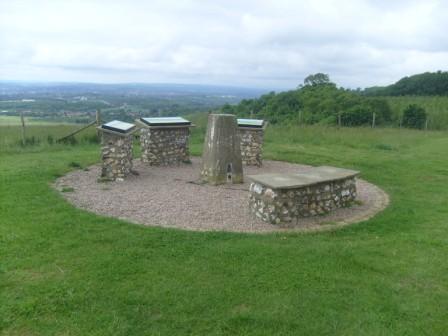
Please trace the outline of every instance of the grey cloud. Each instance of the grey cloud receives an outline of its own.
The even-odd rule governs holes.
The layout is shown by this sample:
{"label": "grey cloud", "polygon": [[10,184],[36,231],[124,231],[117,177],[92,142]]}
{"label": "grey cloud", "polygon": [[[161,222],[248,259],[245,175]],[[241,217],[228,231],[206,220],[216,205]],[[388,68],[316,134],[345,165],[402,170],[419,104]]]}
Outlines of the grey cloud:
{"label": "grey cloud", "polygon": [[448,41],[444,36],[448,25],[444,17],[448,7],[443,1],[328,0],[306,1],[268,0],[254,1],[219,0],[207,2],[190,0],[178,1],[91,1],[63,2],[54,0],[40,1],[0,2],[0,42],[3,50],[0,54],[0,79],[89,80],[112,82],[180,82],[187,83],[241,85],[264,87],[296,87],[308,73],[326,72],[341,85],[352,87],[385,84],[416,72],[442,70],[448,63]]}

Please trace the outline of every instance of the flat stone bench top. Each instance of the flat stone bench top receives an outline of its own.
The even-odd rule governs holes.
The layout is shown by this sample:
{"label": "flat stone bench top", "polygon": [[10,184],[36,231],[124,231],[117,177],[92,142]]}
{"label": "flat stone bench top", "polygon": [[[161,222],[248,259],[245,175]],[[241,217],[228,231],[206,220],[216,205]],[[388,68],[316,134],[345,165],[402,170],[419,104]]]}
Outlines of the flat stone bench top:
{"label": "flat stone bench top", "polygon": [[277,173],[254,175],[246,176],[252,181],[274,189],[292,189],[309,186],[321,183],[351,178],[359,175],[359,171],[352,170],[328,166],[311,167],[305,171],[289,174],[283,174]]}

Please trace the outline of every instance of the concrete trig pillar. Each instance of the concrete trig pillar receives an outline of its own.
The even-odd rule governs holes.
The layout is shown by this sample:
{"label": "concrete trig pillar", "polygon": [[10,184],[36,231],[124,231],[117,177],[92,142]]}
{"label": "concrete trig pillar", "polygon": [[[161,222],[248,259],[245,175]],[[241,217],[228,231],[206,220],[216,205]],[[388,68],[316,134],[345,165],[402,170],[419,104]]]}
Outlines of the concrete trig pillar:
{"label": "concrete trig pillar", "polygon": [[243,172],[241,155],[240,140],[238,129],[237,120],[235,116],[230,114],[210,114],[208,118],[208,123],[207,132],[204,145],[202,160],[203,160],[201,172],[201,177],[203,181],[215,185],[227,183],[243,183]]}

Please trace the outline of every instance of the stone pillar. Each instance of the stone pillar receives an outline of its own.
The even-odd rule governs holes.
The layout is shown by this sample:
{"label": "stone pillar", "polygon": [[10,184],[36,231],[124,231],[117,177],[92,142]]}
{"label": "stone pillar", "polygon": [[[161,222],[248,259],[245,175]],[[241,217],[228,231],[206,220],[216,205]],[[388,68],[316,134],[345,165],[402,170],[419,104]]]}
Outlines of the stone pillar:
{"label": "stone pillar", "polygon": [[243,183],[243,172],[241,155],[240,138],[237,129],[237,121],[235,116],[230,114],[210,114],[208,118],[208,123],[207,132],[204,145],[202,160],[203,160],[201,172],[201,177],[203,181],[215,185],[227,183]]}
{"label": "stone pillar", "polygon": [[121,134],[114,132],[110,132],[102,130],[102,143],[101,151],[102,163],[101,178],[109,180],[115,180],[124,178],[131,173],[133,156],[132,150],[133,138],[132,134]]}
{"label": "stone pillar", "polygon": [[262,154],[264,133],[264,129],[251,128],[245,127],[239,127],[238,131],[240,135],[241,143],[241,152],[242,160],[243,164],[250,166],[255,166],[262,167]]}
{"label": "stone pillar", "polygon": [[165,127],[161,128],[142,126],[140,130],[141,156],[141,161],[151,166],[164,166],[177,165],[188,162],[190,161],[189,152],[189,146],[190,126],[184,127]]}

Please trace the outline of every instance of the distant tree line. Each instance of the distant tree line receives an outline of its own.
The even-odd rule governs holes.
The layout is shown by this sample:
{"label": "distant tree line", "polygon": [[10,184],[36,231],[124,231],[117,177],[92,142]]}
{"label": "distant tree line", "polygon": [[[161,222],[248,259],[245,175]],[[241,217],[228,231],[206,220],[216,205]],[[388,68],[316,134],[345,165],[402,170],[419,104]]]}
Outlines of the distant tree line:
{"label": "distant tree line", "polygon": [[237,105],[225,105],[221,110],[226,113],[232,113],[242,117],[253,117],[266,119],[275,124],[284,122],[300,124],[323,124],[349,126],[371,125],[373,114],[375,114],[375,123],[378,125],[390,122],[392,117],[390,106],[385,99],[373,97],[365,97],[353,91],[338,87],[332,82],[327,74],[318,73],[306,77],[303,84],[295,90],[277,93],[273,92],[264,95],[257,99],[244,99]]}
{"label": "distant tree line", "polygon": [[240,117],[259,118],[267,120],[272,124],[281,123],[304,124],[319,124],[349,126],[361,126],[399,124],[404,127],[415,128],[424,128],[427,117],[425,109],[415,104],[407,106],[398,115],[394,115],[387,99],[380,97],[369,97],[352,90],[337,87],[330,79],[327,74],[318,73],[307,76],[303,84],[298,86],[296,90],[277,93],[273,92],[263,95],[257,99],[245,99],[236,105],[225,104],[222,108],[222,112],[234,114]]}
{"label": "distant tree line", "polygon": [[427,72],[403,78],[394,84],[383,87],[376,86],[376,87],[367,88],[361,92],[367,96],[401,96],[406,95],[429,96],[448,96],[448,72],[437,71],[433,73]]}

